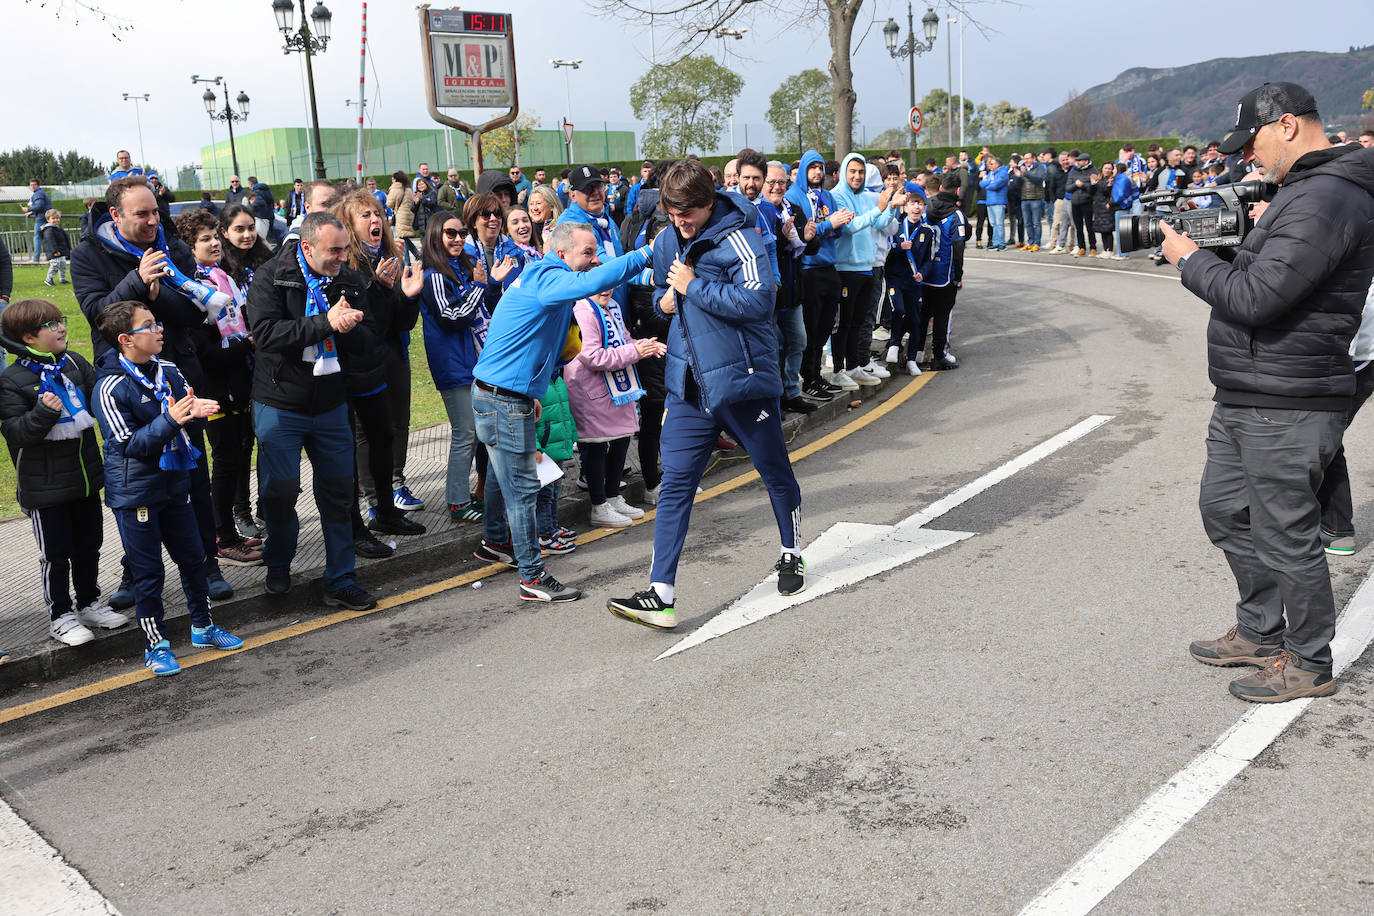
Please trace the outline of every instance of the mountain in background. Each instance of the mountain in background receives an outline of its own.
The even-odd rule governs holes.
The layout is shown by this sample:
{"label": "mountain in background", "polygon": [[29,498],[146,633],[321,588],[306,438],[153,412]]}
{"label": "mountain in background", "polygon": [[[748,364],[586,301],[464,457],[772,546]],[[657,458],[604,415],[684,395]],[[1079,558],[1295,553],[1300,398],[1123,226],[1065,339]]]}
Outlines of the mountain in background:
{"label": "mountain in background", "polygon": [[[1316,52],[1294,52],[1238,58],[1220,58],[1175,68],[1136,68],[1125,70],[1112,81],[1089,88],[1083,93],[1099,110],[1114,104],[1138,117],[1144,136],[1173,136],[1218,140],[1235,122],[1236,105],[1243,94],[1268,80],[1296,82],[1314,94],[1325,123],[1353,132],[1361,125],[1361,95],[1374,85],[1374,44],[1342,53]],[[1064,106],[1045,116],[1052,122]]]}

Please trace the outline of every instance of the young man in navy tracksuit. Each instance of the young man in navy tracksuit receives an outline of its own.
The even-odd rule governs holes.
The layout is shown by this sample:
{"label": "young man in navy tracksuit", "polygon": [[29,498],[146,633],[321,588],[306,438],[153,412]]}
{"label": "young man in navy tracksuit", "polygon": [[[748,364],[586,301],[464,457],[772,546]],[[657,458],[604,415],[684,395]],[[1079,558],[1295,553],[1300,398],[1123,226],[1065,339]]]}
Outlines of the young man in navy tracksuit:
{"label": "young man in navy tracksuit", "polygon": [[926,215],[926,222],[938,230],[929,271],[923,275],[923,321],[918,338],[909,345],[911,352],[918,353],[925,347],[924,322],[928,319],[932,324],[932,351],[931,368],[938,370],[956,369],[959,364],[948,348],[950,319],[959,287],[962,283],[964,252],[967,234],[967,221],[958,207],[957,185],[950,175],[940,180],[940,191],[931,199]]}
{"label": "young man in navy tracksuit", "polygon": [[628,598],[612,599],[607,606],[617,616],[660,630],[676,626],[674,584],[696,490],[721,428],[744,445],[767,487],[780,533],[782,556],[777,565],[779,593],[790,596],[805,588],[804,564],[800,551],[800,489],[791,468],[781,427],[781,386],[773,324],[775,280],[756,224],[757,210],[739,194],[717,193],[710,172],[696,159],[672,165],[660,184],[660,204],[674,226],[661,232],[654,243],[654,280],[658,309],[670,319],[666,372],[667,404],[661,443],[663,478],[659,491],[649,588]]}
{"label": "young man in navy tracksuit", "polygon": [[242,647],[242,641],[212,622],[209,603],[206,556],[190,498],[191,474],[200,456],[187,433],[187,426],[200,423],[220,409],[216,401],[194,397],[174,363],[157,358],[163,347],[163,326],[143,304],[124,300],[105,307],[97,318],[97,330],[118,353],[117,360],[104,362],[93,400],[105,447],[106,504],[113,510],[132,578],[138,622],[145,639],[145,665],[157,676],[175,675],[181,671],[163,629],[163,545],[178,566],[191,620],[193,645],[228,650]]}
{"label": "young man in navy tracksuit", "polygon": [[909,335],[906,368],[912,377],[922,373],[917,364],[925,319],[922,304],[922,282],[932,266],[931,262],[938,244],[939,230],[924,221],[926,197],[912,193],[905,201],[905,216],[891,240],[891,247],[884,266],[885,275],[891,293],[893,313],[891,334],[885,362],[897,363],[904,333]]}

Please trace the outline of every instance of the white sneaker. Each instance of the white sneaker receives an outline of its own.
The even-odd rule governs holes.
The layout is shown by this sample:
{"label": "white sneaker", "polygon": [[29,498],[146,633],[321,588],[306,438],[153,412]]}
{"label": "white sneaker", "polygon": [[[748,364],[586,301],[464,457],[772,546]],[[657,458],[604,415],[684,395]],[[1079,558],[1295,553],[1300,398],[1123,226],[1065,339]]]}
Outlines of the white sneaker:
{"label": "white sneaker", "polygon": [[617,495],[618,496],[608,498],[606,504],[612,507],[615,511],[632,520],[643,518],[645,514],[644,510],[631,505],[626,502],[623,496]]}
{"label": "white sneaker", "polygon": [[1057,245],[1047,251],[1050,254],[1058,254],[1063,253],[1065,249],[1062,247]]}
{"label": "white sneaker", "polygon": [[842,369],[832,375],[830,380],[831,384],[838,386],[843,390],[851,391],[858,390],[861,385]]}
{"label": "white sneaker", "polygon": [[875,328],[872,336],[874,340],[881,341],[890,340],[890,332],[885,328],[880,326]]}
{"label": "white sneaker", "polygon": [[849,377],[860,385],[868,387],[876,385],[881,385],[877,375],[873,375],[865,369],[861,368],[849,369]]}
{"label": "white sneaker", "polygon": [[1124,254],[1116,254],[1112,256],[1114,260],[1127,260],[1128,256]]}
{"label": "white sneaker", "polygon": [[1106,260],[1114,258],[1112,252],[1108,251],[1103,251],[1097,255],[1098,258]]}
{"label": "white sneaker", "polygon": [[1081,249],[1077,248],[1073,248],[1070,252],[1071,256],[1076,258],[1081,256],[1085,253]]}
{"label": "white sneaker", "polygon": [[51,637],[68,646],[79,646],[94,640],[94,633],[79,621],[75,612],[69,612],[50,622],[50,633]]}
{"label": "white sneaker", "polygon": [[88,627],[93,626],[108,629],[113,629],[127,624],[130,620],[130,616],[116,611],[98,598],[86,607],[81,609],[76,612],[79,621]]}
{"label": "white sneaker", "polygon": [[906,370],[910,376],[918,376],[922,374],[922,371],[915,360],[908,360],[906,363]]}
{"label": "white sneaker", "polygon": [[631,519],[615,510],[609,502],[591,506],[590,521],[593,527],[622,528],[631,526]]}
{"label": "white sneaker", "polygon": [[891,373],[883,366],[871,361],[867,366],[862,368],[865,372],[876,377],[881,380],[889,378]]}
{"label": "white sneaker", "polygon": [[896,346],[888,346],[886,354],[885,361],[889,363],[894,363],[898,361],[899,353],[899,348]]}
{"label": "white sneaker", "polygon": [[650,489],[646,489],[644,495],[644,501],[655,507],[658,503],[661,484]]}

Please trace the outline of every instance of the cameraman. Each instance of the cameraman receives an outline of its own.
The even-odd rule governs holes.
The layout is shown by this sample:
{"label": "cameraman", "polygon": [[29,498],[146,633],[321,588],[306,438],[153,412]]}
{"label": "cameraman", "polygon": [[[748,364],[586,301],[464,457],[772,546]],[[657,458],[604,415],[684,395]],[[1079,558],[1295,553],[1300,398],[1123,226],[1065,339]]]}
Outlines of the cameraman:
{"label": "cameraman", "polygon": [[1220,151],[1257,161],[1280,190],[1236,251],[1202,251],[1186,236],[1163,224],[1163,254],[1181,270],[1183,285],[1212,306],[1207,335],[1209,376],[1216,387],[1199,502],[1207,535],[1225,553],[1240,591],[1236,624],[1222,638],[1191,643],[1190,652],[1198,662],[1218,666],[1255,665],[1262,670],[1230,682],[1230,693],[1249,702],[1274,702],[1333,693],[1331,641],[1335,628],[1334,598],[1319,532],[1320,512],[1317,494],[1326,467],[1341,445],[1345,414],[1356,391],[1350,349],[1374,269],[1374,152],[1353,144],[1330,148],[1312,95],[1294,83],[1266,83],[1241,99],[1236,126],[1222,141]]}

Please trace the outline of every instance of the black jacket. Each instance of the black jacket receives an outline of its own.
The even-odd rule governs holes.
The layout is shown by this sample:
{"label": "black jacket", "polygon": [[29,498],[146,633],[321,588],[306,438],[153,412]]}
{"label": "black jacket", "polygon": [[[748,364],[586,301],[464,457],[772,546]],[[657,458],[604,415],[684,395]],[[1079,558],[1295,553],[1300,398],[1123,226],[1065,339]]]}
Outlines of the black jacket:
{"label": "black jacket", "polygon": [[1117,209],[1112,200],[1113,179],[1104,178],[1093,184],[1092,189],[1092,229],[1097,232],[1115,232],[1115,213]]}
{"label": "black jacket", "polygon": [[70,256],[72,249],[70,237],[65,229],[47,223],[41,230],[41,238],[45,256],[49,258]]}
{"label": "black jacket", "polygon": [[[342,363],[359,353],[378,349],[379,342],[370,318],[366,318],[347,334],[333,332],[326,314],[306,317],[307,285],[296,258],[297,243],[284,243],[277,256],[260,267],[249,290],[245,312],[258,351],[252,390],[252,400],[288,411],[314,415],[334,409],[344,402],[347,394],[344,372],[315,377],[313,363],[302,358],[305,350],[333,335]],[[365,283],[357,272],[345,266],[324,292],[331,307],[344,295],[356,307],[364,303]]]}
{"label": "black jacket", "polygon": [[12,295],[13,285],[13,268],[12,257],[3,239],[0,237],[0,300],[8,301]]}
{"label": "black jacket", "polygon": [[364,322],[350,334],[362,329],[374,335],[374,345],[361,350],[341,351],[341,362],[349,395],[363,395],[371,393],[386,384],[388,360],[403,353],[403,335],[414,328],[419,316],[419,299],[407,299],[401,291],[399,277],[391,290],[382,285],[370,270],[366,273],[358,272],[366,288],[361,304],[355,301],[354,305],[368,314]]}
{"label": "black jacket", "polygon": [[[192,332],[205,324],[206,315],[203,311],[169,284],[161,283],[158,297],[150,302],[148,289],[138,274],[139,258],[125,252],[112,250],[97,238],[111,222],[107,210],[95,217],[92,234],[84,238],[73,250],[70,264],[74,292],[83,313],[90,324],[95,362],[99,364],[102,356],[112,348],[96,330],[96,321],[101,311],[111,303],[128,300],[144,304],[164,326],[164,348],[162,357],[175,363],[188,382],[199,390],[206,380],[197,358]],[[174,264],[189,278],[195,275],[195,263],[189,247],[172,233],[167,236],[168,251]]]}
{"label": "black jacket", "polygon": [[1219,254],[1202,248],[1188,257],[1182,273],[1183,285],[1213,307],[1207,333],[1209,376],[1217,389],[1213,400],[1226,405],[1345,411],[1356,388],[1349,346],[1360,324],[1363,306],[1374,275],[1374,150],[1350,144],[1309,153],[1295,162],[1272,202],[1238,250]]}
{"label": "black jacket", "polygon": [[[61,413],[39,402],[39,375],[15,361],[0,374],[0,427],[16,470],[18,503],[25,510],[41,509],[73,502],[97,493],[103,485],[102,457],[93,426],[83,431],[79,438],[52,441],[44,438],[57,422]],[[63,373],[82,393],[93,417],[92,395],[96,379],[95,369],[79,354],[68,350],[68,363]],[[0,345],[15,354],[38,359],[21,345],[0,337]]]}
{"label": "black jacket", "polygon": [[1057,161],[1052,161],[1046,165],[1045,199],[1052,208],[1053,202],[1064,198],[1065,194],[1066,172]]}
{"label": "black jacket", "polygon": [[[1095,171],[1092,166],[1082,167],[1075,165],[1065,176],[1065,190],[1071,197],[1071,203],[1076,206],[1092,203],[1092,186],[1091,175]],[[1081,188],[1075,184],[1079,181],[1083,182]]]}

